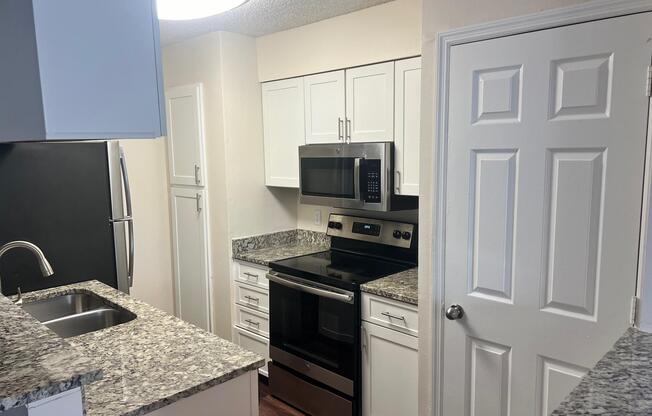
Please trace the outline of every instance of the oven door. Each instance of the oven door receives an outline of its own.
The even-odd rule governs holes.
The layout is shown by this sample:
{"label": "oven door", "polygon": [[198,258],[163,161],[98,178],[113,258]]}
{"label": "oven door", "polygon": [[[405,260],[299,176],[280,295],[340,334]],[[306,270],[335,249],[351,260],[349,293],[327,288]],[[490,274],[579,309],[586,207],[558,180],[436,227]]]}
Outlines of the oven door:
{"label": "oven door", "polygon": [[354,385],[353,381],[356,371],[356,306],[354,292],[337,289],[272,271],[268,274],[270,295],[270,353],[272,360],[339,391],[350,396],[354,396]]}
{"label": "oven door", "polygon": [[389,197],[391,193],[392,143],[360,143],[341,145],[342,144],[305,145],[299,147],[300,202],[305,204],[320,205],[345,208],[384,211],[389,210]]}

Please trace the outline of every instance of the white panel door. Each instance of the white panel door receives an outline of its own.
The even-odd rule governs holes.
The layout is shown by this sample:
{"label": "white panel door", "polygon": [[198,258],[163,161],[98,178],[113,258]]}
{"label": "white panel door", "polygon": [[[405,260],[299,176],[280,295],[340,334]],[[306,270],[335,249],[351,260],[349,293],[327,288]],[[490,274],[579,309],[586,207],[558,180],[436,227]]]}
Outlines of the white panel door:
{"label": "white panel door", "polygon": [[178,317],[197,326],[210,331],[210,288],[208,262],[208,239],[206,215],[204,204],[206,194],[203,190],[172,187],[171,191],[173,244],[176,312]]}
{"label": "white panel door", "polygon": [[362,368],[363,416],[416,416],[418,412],[418,338],[373,324],[366,322],[362,322],[363,339]]}
{"label": "white panel door", "polygon": [[345,133],[350,142],[372,142],[393,141],[394,137],[394,62],[387,62],[378,64],[359,67],[346,70],[346,113],[347,117]]}
{"label": "white panel door", "polygon": [[324,143],[336,143],[344,141],[345,103],[345,70],[323,73],[304,77],[305,111],[305,136],[307,144]]}
{"label": "white panel door", "polygon": [[421,93],[421,57],[395,61],[395,183],[395,194],[419,196],[419,164]]}
{"label": "white panel door", "polygon": [[266,186],[271,186],[299,188],[299,167],[298,146],[305,144],[304,111],[304,99],[303,78],[294,78],[285,80],[262,83],[264,138]]}
{"label": "white panel door", "polygon": [[168,148],[170,185],[181,185],[204,186],[204,137],[203,112],[202,83],[168,89],[166,93],[168,128]]}
{"label": "white panel door", "polygon": [[635,290],[648,102],[644,92],[652,45],[649,41],[652,14],[640,14],[456,46],[451,49],[446,210],[445,305],[460,304],[466,313],[461,320],[444,320],[443,415],[512,416],[549,414],[629,326],[630,302]]}

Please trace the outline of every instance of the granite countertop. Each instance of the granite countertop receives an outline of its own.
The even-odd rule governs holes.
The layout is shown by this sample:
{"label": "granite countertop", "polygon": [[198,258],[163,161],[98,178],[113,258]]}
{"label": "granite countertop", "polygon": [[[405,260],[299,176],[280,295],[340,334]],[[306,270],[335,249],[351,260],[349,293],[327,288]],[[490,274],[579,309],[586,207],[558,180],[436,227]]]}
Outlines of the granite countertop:
{"label": "granite countertop", "polygon": [[407,303],[415,305],[418,305],[418,268],[414,268],[391,275],[362,285],[361,290],[368,293]]}
{"label": "granite countertop", "polygon": [[637,415],[652,415],[652,334],[643,332],[631,327],[616,343],[613,347],[582,380],[579,384],[552,414],[553,416],[580,415],[605,415],[614,416]]}
{"label": "granite countertop", "polygon": [[261,265],[266,266],[271,262],[285,259],[324,251],[330,249],[330,241],[325,233],[316,232],[304,230],[290,230],[280,232],[242,238],[233,240],[233,258],[239,260]]}
{"label": "granite countertop", "polygon": [[80,349],[73,347],[67,342],[56,335],[8,299],[0,295],[0,413],[7,410],[17,407],[79,387],[101,378],[102,374],[100,367],[90,360]]}
{"label": "granite countertop", "polygon": [[[70,338],[65,340],[90,359],[89,367],[103,369],[103,379],[84,386],[86,414],[90,416],[142,415],[264,366],[264,359],[256,354],[183,321],[97,281],[92,281],[24,294],[25,303],[64,294],[78,292],[94,293],[136,314],[135,320],[106,329]],[[3,355],[3,368],[8,365],[10,373],[14,371]],[[75,364],[73,360],[65,363],[67,368]]]}

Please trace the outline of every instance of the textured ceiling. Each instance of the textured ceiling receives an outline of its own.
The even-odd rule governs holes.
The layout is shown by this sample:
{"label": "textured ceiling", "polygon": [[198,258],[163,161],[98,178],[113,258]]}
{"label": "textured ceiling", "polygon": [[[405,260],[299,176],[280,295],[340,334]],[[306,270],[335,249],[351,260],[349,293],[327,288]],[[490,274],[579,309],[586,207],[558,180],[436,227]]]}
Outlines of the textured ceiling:
{"label": "textured ceiling", "polygon": [[249,0],[248,2],[237,8],[219,15],[206,18],[188,21],[160,21],[161,40],[164,45],[176,42],[203,34],[216,31],[228,31],[256,37],[308,24],[387,2],[392,0]]}

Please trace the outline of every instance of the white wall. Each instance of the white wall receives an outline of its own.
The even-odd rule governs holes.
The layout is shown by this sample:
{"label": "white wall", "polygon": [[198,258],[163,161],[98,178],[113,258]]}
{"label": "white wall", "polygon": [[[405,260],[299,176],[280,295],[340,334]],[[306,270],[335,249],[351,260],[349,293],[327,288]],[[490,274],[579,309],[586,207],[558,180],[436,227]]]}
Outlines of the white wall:
{"label": "white wall", "polygon": [[125,151],[132,194],[132,204],[134,221],[135,241],[134,284],[131,290],[131,295],[171,314],[174,314],[171,244],[169,212],[169,203],[167,187],[166,144],[165,139],[154,139],[150,140],[120,141]]}
{"label": "white wall", "polygon": [[421,0],[398,0],[297,28],[264,36],[257,38],[259,80],[265,81],[290,77],[361,65],[404,57],[419,55],[421,47]]}
{"label": "white wall", "polygon": [[423,30],[422,111],[421,123],[422,137],[421,144],[420,205],[419,214],[420,224],[419,247],[419,326],[420,330],[419,345],[420,359],[419,390],[419,415],[433,415],[434,377],[435,373],[432,339],[434,324],[432,318],[435,308],[442,306],[433,304],[433,290],[432,237],[434,196],[435,190],[433,182],[436,156],[434,152],[436,104],[436,33],[460,27],[580,3],[589,0],[499,0],[485,1],[423,0]]}

